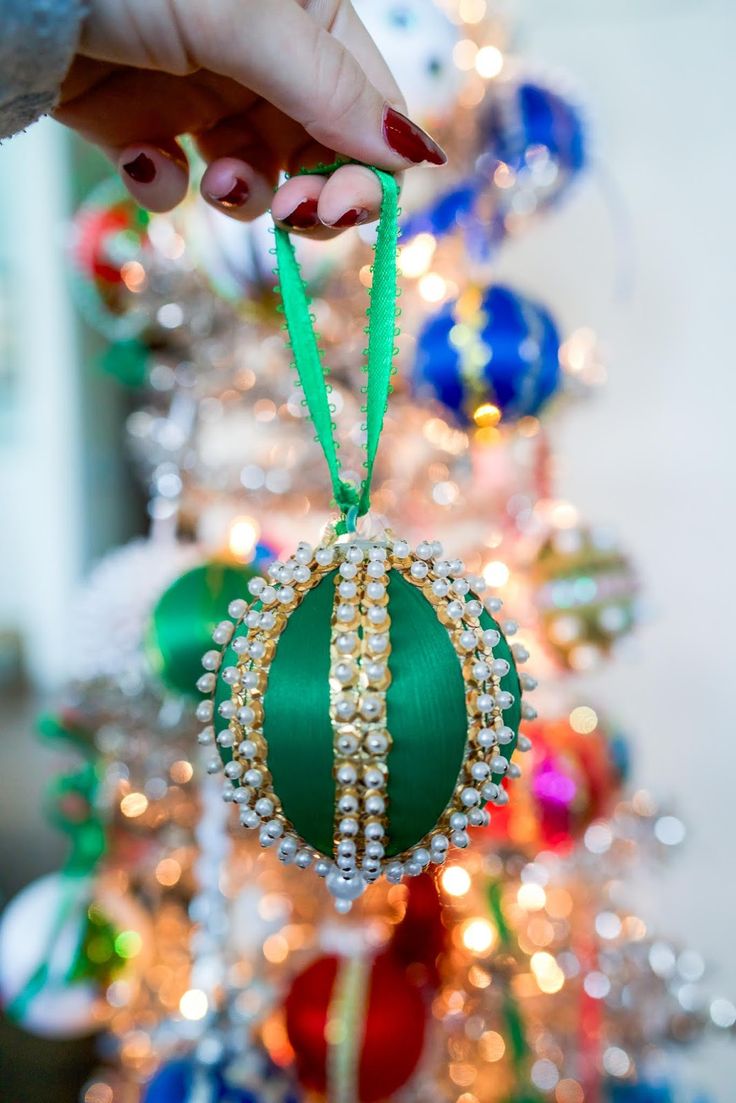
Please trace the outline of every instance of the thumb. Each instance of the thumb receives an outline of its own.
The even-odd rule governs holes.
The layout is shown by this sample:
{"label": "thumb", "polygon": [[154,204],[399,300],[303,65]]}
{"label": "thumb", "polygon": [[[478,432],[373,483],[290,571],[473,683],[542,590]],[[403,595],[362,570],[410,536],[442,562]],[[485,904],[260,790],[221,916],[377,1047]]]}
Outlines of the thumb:
{"label": "thumb", "polygon": [[210,26],[202,27],[203,9],[191,14],[200,27],[195,39],[190,33],[191,52],[204,67],[235,80],[257,93],[301,125],[314,140],[335,152],[394,172],[421,162],[444,164],[447,158],[438,144],[394,105],[403,105],[400,92],[378,50],[348,0],[333,0],[332,4],[319,3],[320,11],[330,17],[326,27],[309,10],[312,0],[304,0],[306,10],[295,0],[224,0],[206,5]]}

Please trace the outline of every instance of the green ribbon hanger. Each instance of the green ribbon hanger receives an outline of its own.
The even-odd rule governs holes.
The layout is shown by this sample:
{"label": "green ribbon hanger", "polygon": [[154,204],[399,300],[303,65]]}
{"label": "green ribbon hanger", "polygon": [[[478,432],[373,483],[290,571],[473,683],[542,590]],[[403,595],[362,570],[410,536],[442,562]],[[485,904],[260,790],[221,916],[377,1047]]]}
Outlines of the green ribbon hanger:
{"label": "green ribbon hanger", "polygon": [[[329,400],[330,388],[317,336],[314,330],[309,298],[288,231],[275,225],[277,270],[280,294],[296,370],[304,393],[304,399],[329,469],[335,502],[342,515],[337,532],[354,531],[356,519],[368,512],[370,505],[370,484],[390,391],[396,340],[397,295],[398,187],[392,175],[368,165],[381,184],[382,196],[369,298],[365,371],[368,383],[362,388],[367,400],[362,410],[366,415],[366,447],[365,474],[359,488],[342,479],[333,416],[334,410]],[[303,171],[323,175],[331,173],[344,162]]]}

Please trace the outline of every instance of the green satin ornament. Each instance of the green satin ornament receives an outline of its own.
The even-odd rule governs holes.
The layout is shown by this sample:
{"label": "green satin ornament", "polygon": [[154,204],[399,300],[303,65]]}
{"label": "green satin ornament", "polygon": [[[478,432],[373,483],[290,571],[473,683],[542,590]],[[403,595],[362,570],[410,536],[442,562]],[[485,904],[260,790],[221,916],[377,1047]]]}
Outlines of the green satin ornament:
{"label": "green satin ornament", "polygon": [[[451,800],[464,757],[468,732],[464,681],[460,661],[447,632],[426,597],[394,570],[389,576],[390,658],[392,680],[387,692],[387,727],[393,739],[388,758],[388,858],[398,855],[413,847],[433,829]],[[263,730],[268,749],[268,767],[285,815],[298,834],[320,853],[331,856],[335,829],[334,736],[329,710],[330,636],[334,594],[334,572],[329,573],[290,616],[277,644],[263,699]],[[517,733],[520,721],[520,687],[510,648],[502,635],[493,655],[509,662],[510,669],[500,685],[516,699],[504,720]],[[218,677],[214,711],[231,698],[231,686]],[[238,657],[231,644],[223,656],[222,669],[235,665]],[[480,617],[482,628],[500,628],[486,611]],[[509,760],[516,740],[499,750]],[[219,749],[225,763],[232,757],[229,749]],[[237,636],[248,635],[242,625]]]}
{"label": "green satin ornament", "polygon": [[214,629],[226,613],[230,602],[247,594],[248,581],[258,573],[249,566],[220,561],[211,561],[185,572],[166,589],[154,607],[145,635],[146,655],[152,669],[169,690],[191,697],[197,696],[196,683],[202,672],[201,655],[210,646]]}

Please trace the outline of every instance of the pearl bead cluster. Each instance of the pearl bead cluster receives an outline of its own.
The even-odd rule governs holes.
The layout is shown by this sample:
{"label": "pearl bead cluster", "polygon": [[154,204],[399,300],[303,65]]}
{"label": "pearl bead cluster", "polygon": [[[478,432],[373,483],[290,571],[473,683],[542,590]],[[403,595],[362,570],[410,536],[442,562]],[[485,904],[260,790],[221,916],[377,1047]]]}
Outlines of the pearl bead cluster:
{"label": "pearl bead cluster", "polygon": [[330,712],[334,733],[334,773],[336,789],[334,860],[344,879],[353,880],[360,868],[363,882],[372,882],[380,876],[387,825],[386,811],[387,757],[391,742],[386,726],[386,691],[390,682],[390,621],[388,605],[387,549],[383,546],[354,543],[345,549],[344,558],[335,577],[335,597],[332,620],[330,686]]}
{"label": "pearl bead cluster", "polygon": [[[445,859],[451,846],[463,848],[469,844],[468,828],[488,823],[487,803],[505,804],[509,798],[500,780],[519,776],[521,770],[509,760],[514,746],[527,751],[530,741],[504,724],[504,713],[514,705],[513,695],[500,686],[510,663],[493,655],[502,633],[496,628],[484,629],[479,621],[484,610],[495,616],[502,606],[497,598],[480,599],[487,586],[482,578],[466,578],[461,560],[444,560],[440,543],[421,542],[413,552],[407,542],[387,536],[379,541],[356,539],[351,543],[300,544],[293,558],[269,567],[269,579],[255,578],[248,584],[253,603],[238,599],[228,607],[231,619],[219,623],[212,637],[220,649],[206,652],[198,688],[210,696],[198,705],[197,716],[206,726],[199,736],[200,744],[215,744],[233,757],[223,768],[227,779],[225,799],[238,805],[242,825],[259,831],[261,846],[276,845],[281,862],[314,868],[325,880],[339,910],[344,912],[382,872],[393,884]],[[391,737],[386,726],[386,692],[390,682],[390,623],[387,588],[392,568],[423,593],[449,633],[464,675],[468,721],[466,752],[451,800],[435,828],[416,845],[396,858],[385,860],[388,765]],[[308,593],[332,571],[336,572],[330,648],[330,714],[334,733],[335,821],[333,856],[323,855],[299,838],[284,813],[269,772],[263,726],[263,702],[270,666],[287,619]],[[213,715],[217,673],[231,688],[231,696]],[[220,669],[224,652],[231,642],[238,664]],[[526,662],[527,650],[517,643],[512,649],[516,663]],[[207,767],[212,773],[222,770],[220,758],[215,756]],[[537,713],[523,702],[522,717],[532,719]],[[529,675],[520,676],[525,690],[537,684]],[[506,636],[517,631],[513,621],[503,625]]]}

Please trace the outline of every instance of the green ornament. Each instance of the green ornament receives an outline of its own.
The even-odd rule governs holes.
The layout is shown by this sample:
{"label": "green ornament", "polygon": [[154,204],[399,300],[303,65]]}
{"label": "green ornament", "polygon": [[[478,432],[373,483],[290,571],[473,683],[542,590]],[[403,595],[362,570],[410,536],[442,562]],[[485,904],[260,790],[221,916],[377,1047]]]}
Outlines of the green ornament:
{"label": "green ornament", "polygon": [[154,607],[145,635],[146,653],[151,667],[167,688],[177,693],[192,696],[197,694],[196,683],[201,674],[201,655],[212,639],[213,633],[230,603],[245,593],[249,582],[258,572],[250,566],[220,561],[211,561],[189,570],[177,578],[164,592]]}
{"label": "green ornament", "polygon": [[[262,845],[276,845],[282,861],[321,862],[338,900],[384,873],[394,881],[444,859],[450,846],[468,846],[467,827],[487,823],[486,803],[506,803],[502,779],[517,772],[510,760],[517,741],[522,714],[520,682],[512,652],[499,624],[471,589],[480,582],[463,578],[460,566],[443,560],[437,545],[421,544],[414,553],[403,540],[341,542],[313,550],[304,544],[279,574],[288,581],[270,586],[258,578],[251,583],[252,607],[238,610],[224,654],[211,648],[202,661],[215,682],[213,699],[201,703],[197,716],[209,726],[204,742],[215,739],[244,825],[258,829]],[[339,870],[359,872],[347,888]]]}

